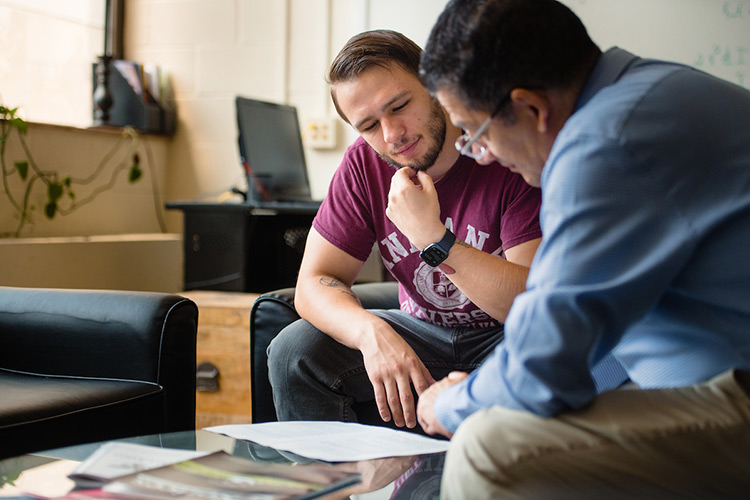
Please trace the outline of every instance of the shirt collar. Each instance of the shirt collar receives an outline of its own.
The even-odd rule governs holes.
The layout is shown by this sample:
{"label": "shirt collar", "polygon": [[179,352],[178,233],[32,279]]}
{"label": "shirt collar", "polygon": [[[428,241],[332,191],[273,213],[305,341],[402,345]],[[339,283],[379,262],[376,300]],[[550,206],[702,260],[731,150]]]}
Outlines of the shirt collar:
{"label": "shirt collar", "polygon": [[613,47],[602,54],[589,77],[578,99],[574,112],[579,110],[597,93],[601,90],[617,81],[639,57],[617,47]]}

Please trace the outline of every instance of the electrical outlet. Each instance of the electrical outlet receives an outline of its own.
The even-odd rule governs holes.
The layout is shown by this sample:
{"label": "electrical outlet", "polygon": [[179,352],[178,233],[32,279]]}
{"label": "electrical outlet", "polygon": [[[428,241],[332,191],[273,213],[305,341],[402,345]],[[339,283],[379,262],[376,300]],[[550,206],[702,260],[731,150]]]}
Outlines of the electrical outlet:
{"label": "electrical outlet", "polygon": [[320,118],[308,120],[303,133],[303,139],[306,145],[312,148],[319,149],[333,149],[336,147],[337,133],[337,119],[332,118]]}

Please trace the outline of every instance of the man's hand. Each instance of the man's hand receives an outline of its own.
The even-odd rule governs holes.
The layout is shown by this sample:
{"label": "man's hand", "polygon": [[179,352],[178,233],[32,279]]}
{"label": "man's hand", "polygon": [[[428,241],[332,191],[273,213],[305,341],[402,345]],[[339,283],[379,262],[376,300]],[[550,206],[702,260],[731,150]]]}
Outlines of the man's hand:
{"label": "man's hand", "polygon": [[389,194],[386,215],[397,227],[417,248],[422,249],[432,243],[441,239],[445,232],[445,227],[440,220],[440,207],[436,191],[431,177],[424,172],[416,172],[407,166],[396,172],[392,178]]}
{"label": "man's hand", "polygon": [[373,335],[371,342],[361,348],[367,373],[373,386],[375,399],[381,418],[387,422],[392,419],[396,426],[414,428],[417,422],[415,403],[411,387],[420,395],[435,381],[420,359],[406,341],[394,331],[389,328]]}
{"label": "man's hand", "polygon": [[445,428],[436,418],[434,412],[434,404],[436,399],[444,390],[466,378],[468,374],[464,372],[451,372],[448,376],[430,386],[428,390],[421,394],[418,403],[418,420],[423,429],[429,434],[440,434],[448,438],[452,437],[452,433]]}

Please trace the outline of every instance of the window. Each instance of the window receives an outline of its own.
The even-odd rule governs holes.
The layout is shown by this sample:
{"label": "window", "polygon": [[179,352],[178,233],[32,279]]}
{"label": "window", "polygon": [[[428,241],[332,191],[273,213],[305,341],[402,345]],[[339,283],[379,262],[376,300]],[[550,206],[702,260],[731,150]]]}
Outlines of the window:
{"label": "window", "polygon": [[0,100],[6,107],[19,107],[21,116],[28,121],[87,127],[92,125],[92,90],[93,84],[92,65],[104,50],[105,10],[106,0],[0,0]]}

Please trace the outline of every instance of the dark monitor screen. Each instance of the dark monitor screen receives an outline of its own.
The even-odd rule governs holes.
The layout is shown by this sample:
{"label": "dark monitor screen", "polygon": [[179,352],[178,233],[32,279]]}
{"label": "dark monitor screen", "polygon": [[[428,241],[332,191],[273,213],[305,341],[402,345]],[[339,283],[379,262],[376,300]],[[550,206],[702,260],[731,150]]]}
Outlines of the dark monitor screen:
{"label": "dark monitor screen", "polygon": [[[248,197],[250,201],[279,201],[303,199],[310,199],[310,190],[300,130],[296,108],[292,106],[261,101],[237,96],[236,101],[240,153],[245,164],[248,186]],[[256,185],[256,180],[262,184],[262,188]]]}

